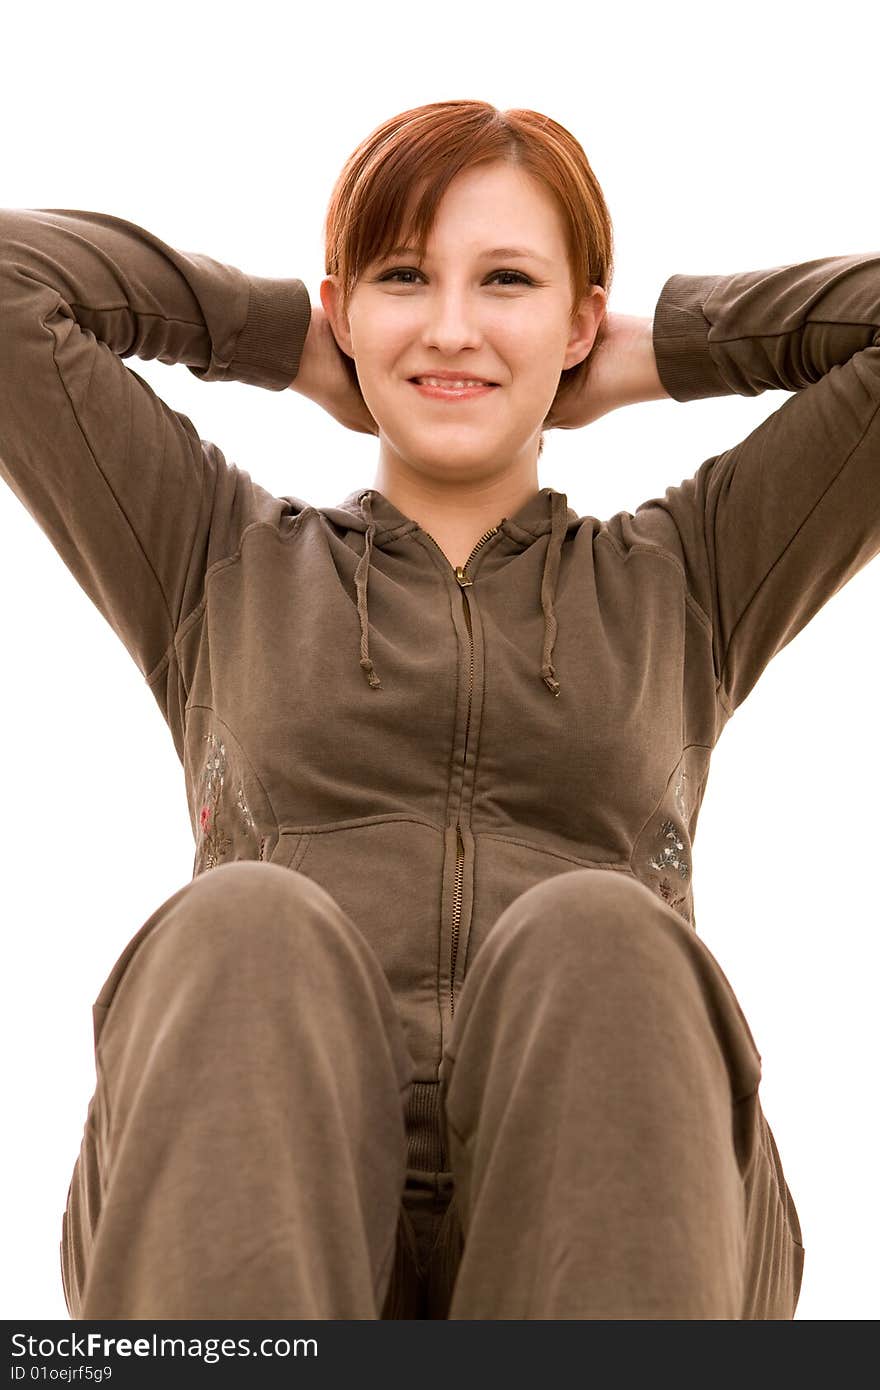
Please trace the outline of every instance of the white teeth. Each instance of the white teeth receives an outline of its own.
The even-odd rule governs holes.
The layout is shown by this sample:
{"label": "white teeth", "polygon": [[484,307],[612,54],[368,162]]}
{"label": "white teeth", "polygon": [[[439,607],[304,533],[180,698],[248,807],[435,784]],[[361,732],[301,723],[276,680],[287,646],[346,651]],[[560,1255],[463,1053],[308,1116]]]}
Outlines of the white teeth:
{"label": "white teeth", "polygon": [[428,385],[441,387],[445,389],[461,389],[472,386],[487,386],[492,384],[481,380],[458,380],[454,381],[446,379],[442,379],[431,377],[422,377],[415,379],[418,384]]}

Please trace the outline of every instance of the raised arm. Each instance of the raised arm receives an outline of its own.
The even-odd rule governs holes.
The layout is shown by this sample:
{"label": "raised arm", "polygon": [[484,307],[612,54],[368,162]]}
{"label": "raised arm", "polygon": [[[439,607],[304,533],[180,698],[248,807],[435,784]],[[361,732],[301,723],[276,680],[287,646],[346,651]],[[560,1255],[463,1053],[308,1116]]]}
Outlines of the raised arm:
{"label": "raised arm", "polygon": [[239,531],[271,498],[198,434],[189,418],[170,409],[144,380],[119,360],[130,356],[184,364],[203,381],[237,381],[277,391],[287,388],[297,371],[309,323],[309,295],[301,280],[253,276],[204,255],[176,250],[143,228],[110,214],[66,209],[4,209],[0,211],[0,474],[43,530],[74,576],[120,637],[148,680],[160,680],[166,654],[182,619],[199,601],[206,568],[236,544]]}
{"label": "raised arm", "polygon": [[771,388],[795,392],[741,442],[702,463],[693,476],[619,519],[622,541],[655,543],[672,553],[683,566],[690,592],[711,623],[718,698],[728,715],[742,702],[771,658],[795,636],[827,600],[880,551],[880,253],[829,257],[729,275],[672,275],[664,284],[655,309],[653,339],[660,380],[677,402],[728,394],[755,395]]}

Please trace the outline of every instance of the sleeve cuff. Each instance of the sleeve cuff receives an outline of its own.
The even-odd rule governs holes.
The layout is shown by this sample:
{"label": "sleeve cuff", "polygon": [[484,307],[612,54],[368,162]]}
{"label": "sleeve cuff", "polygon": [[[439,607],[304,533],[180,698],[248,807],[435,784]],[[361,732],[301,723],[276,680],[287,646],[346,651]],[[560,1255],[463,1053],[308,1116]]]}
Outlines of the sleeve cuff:
{"label": "sleeve cuff", "polygon": [[734,393],[716,368],[709,349],[710,324],[702,312],[702,307],[722,277],[673,274],[666,281],[660,293],[655,310],[652,335],[658,373],[663,387],[673,399],[683,402]]}
{"label": "sleeve cuff", "polygon": [[310,292],[302,280],[297,278],[282,279],[248,275],[249,299],[247,318],[236,341],[233,360],[230,365],[230,377],[240,382],[278,391],[288,388],[298,372],[311,318]]}

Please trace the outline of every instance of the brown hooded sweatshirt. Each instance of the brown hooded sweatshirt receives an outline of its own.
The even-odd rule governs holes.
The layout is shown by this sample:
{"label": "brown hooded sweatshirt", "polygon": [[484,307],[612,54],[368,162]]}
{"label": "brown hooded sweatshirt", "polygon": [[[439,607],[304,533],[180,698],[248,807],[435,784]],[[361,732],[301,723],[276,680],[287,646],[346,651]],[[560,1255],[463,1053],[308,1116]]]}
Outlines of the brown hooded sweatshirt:
{"label": "brown hooded sweatshirt", "polygon": [[880,254],[852,254],[727,275],[672,275],[662,287],[652,325],[660,380],[676,401],[777,389],[795,393],[741,442],[707,461],[677,487],[604,521],[575,515],[565,495],[547,486],[485,534],[457,570],[429,535],[380,493],[360,487],[334,508],[268,492],[168,405],[121,358],[183,363],[202,381],[237,381],[280,392],[296,377],[310,318],[310,296],[302,280],[255,277],[207,256],[174,249],[141,227],[112,215],[70,209],[0,210],[0,472],[135,659],[162,712],[182,763],[195,843],[193,876],[236,858],[270,861],[314,878],[337,900],[376,951],[395,994],[416,1067],[409,1112],[411,1166],[424,1167],[437,1117],[437,1069],[466,970],[503,908],[537,881],[587,865],[636,877],[695,927],[691,850],[715,742],[770,660],[880,548]]}

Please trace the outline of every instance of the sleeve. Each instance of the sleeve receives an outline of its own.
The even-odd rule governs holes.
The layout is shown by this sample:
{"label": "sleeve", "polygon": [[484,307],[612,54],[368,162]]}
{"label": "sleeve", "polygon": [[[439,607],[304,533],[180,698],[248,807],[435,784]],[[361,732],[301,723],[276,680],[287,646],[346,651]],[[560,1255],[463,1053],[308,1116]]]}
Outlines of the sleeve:
{"label": "sleeve", "polygon": [[1,209],[0,214],[0,474],[46,534],[62,559],[125,645],[146,678],[162,660],[181,621],[198,601],[217,538],[211,531],[217,517],[244,524],[258,488],[211,444],[200,439],[189,417],[170,409],[122,359],[133,355],[170,364],[183,363],[202,381],[236,381],[280,392],[297,374],[310,320],[310,296],[302,280],[254,276],[203,255],[176,250],[137,225],[109,214],[65,209]]}
{"label": "sleeve", "polygon": [[694,476],[639,507],[633,520],[636,533],[673,551],[684,569],[690,594],[711,622],[717,692],[729,715],[742,703],[773,656],[792,640],[824,603],[880,551],[880,253],[828,257],[732,275],[673,275],[664,283],[654,313],[653,338],[659,376],[665,389],[679,402],[732,393],[751,396],[772,388],[794,393],[740,443],[701,464]]}

